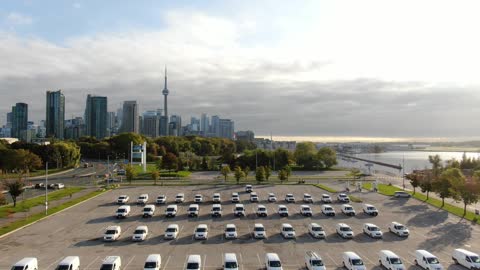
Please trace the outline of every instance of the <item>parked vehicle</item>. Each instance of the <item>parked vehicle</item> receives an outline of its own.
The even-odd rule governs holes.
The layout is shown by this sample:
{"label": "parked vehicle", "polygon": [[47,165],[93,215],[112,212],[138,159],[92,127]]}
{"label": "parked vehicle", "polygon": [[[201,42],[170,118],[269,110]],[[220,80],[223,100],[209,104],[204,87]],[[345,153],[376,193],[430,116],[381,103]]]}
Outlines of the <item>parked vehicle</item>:
{"label": "parked vehicle", "polygon": [[237,192],[233,192],[232,194],[231,201],[232,203],[236,203],[240,202],[239,194]]}
{"label": "parked vehicle", "polygon": [[138,226],[135,230],[133,234],[132,239],[134,241],[144,241],[146,238],[148,234],[148,227],[146,226]]}
{"label": "parked vehicle", "polygon": [[244,217],[245,215],[245,208],[243,204],[236,204],[234,210],[234,215],[238,217]]}
{"label": "parked vehicle", "polygon": [[175,217],[177,213],[177,209],[178,209],[177,205],[170,205],[166,207],[165,213],[166,217]]}
{"label": "parked vehicle", "polygon": [[285,199],[286,202],[289,203],[295,203],[295,198],[293,194],[286,194]]}
{"label": "parked vehicle", "polygon": [[344,223],[338,223],[336,226],[336,233],[341,237],[345,239],[350,239],[354,237],[354,234],[351,228],[351,227]]}
{"label": "parked vehicle", "polygon": [[305,193],[303,195],[303,201],[306,203],[313,203],[313,198],[311,194]]}
{"label": "parked vehicle", "polygon": [[227,224],[225,228],[225,230],[224,234],[226,239],[237,239],[237,230],[235,224]]}
{"label": "parked vehicle", "polygon": [[319,224],[315,223],[310,223],[308,227],[308,230],[311,236],[315,238],[320,238],[324,239],[326,236],[326,234],[323,228]]}
{"label": "parked vehicle", "polygon": [[147,258],[144,265],[144,270],[160,270],[161,268],[161,255],[159,254],[149,254]]}
{"label": "parked vehicle", "polygon": [[395,222],[391,222],[388,228],[390,232],[402,237],[407,237],[409,236],[409,232],[408,228],[404,225],[400,223],[393,221]]}
{"label": "parked vehicle", "polygon": [[332,203],[332,200],[330,195],[326,194],[322,194],[321,202],[322,201],[324,203]]}
{"label": "parked vehicle", "polygon": [[186,270],[201,270],[201,264],[202,266],[201,260],[201,256],[199,255],[189,255],[187,259],[186,266]]}
{"label": "parked vehicle", "polygon": [[373,238],[382,238],[383,236],[383,234],[379,227],[374,224],[370,223],[364,223],[363,228],[363,233]]}
{"label": "parked vehicle", "polygon": [[279,205],[278,208],[278,214],[282,217],[288,217],[289,213],[288,212],[288,208],[284,205]]}
{"label": "parked vehicle", "polygon": [[236,255],[235,253],[225,253],[224,258],[224,262],[223,269],[226,270],[238,270],[239,268],[239,266]]}
{"label": "parked vehicle", "polygon": [[291,224],[285,223],[283,223],[281,229],[281,235],[285,238],[296,238],[296,234],[294,229]]}
{"label": "parked vehicle", "polygon": [[44,189],[45,188],[45,184],[43,183],[38,183],[34,185],[35,189]]}
{"label": "parked vehicle", "polygon": [[416,265],[426,270],[443,270],[443,266],[440,263],[437,257],[425,250],[416,250],[415,253],[415,259],[414,261]]}
{"label": "parked vehicle", "polygon": [[185,199],[185,197],[184,193],[178,193],[175,198],[175,203],[183,203]]}
{"label": "parked vehicle", "polygon": [[101,265],[100,270],[120,270],[121,268],[121,257],[119,256],[109,256],[105,258]]}
{"label": "parked vehicle", "polygon": [[269,193],[268,196],[268,202],[276,202],[277,200],[277,199],[274,193]]}
{"label": "parked vehicle", "polygon": [[473,270],[479,270],[480,268],[480,260],[479,255],[473,252],[463,249],[455,249],[452,254],[452,258],[455,263],[463,266],[468,269]]}
{"label": "parked vehicle", "polygon": [[177,224],[169,224],[165,231],[164,238],[169,240],[174,239],[176,239],[178,235],[179,231],[179,225]]}
{"label": "parked vehicle", "polygon": [[203,196],[200,194],[196,194],[194,198],[194,202],[196,203],[200,203],[203,202]]}
{"label": "parked vehicle", "polygon": [[350,252],[344,252],[342,256],[342,263],[344,267],[348,270],[366,270],[365,264],[364,263],[362,259],[354,252],[348,251]]}
{"label": "parked vehicle", "polygon": [[310,217],[314,214],[313,213],[310,206],[308,205],[301,205],[300,210],[300,214],[303,216]]}
{"label": "parked vehicle", "polygon": [[265,228],[263,225],[264,224],[257,223],[255,225],[254,223],[253,236],[256,239],[264,238],[267,238],[267,236]]}
{"label": "parked vehicle", "polygon": [[117,203],[120,204],[124,204],[128,203],[129,199],[130,199],[128,195],[120,195],[117,200]]}
{"label": "parked vehicle", "polygon": [[62,183],[55,183],[54,185],[54,189],[61,189],[65,188],[65,185]]}
{"label": "parked vehicle", "polygon": [[80,258],[77,256],[67,256],[61,261],[60,262],[57,267],[56,270],[79,270],[80,268]]}
{"label": "parked vehicle", "polygon": [[305,255],[305,265],[307,269],[308,270],[324,270],[326,269],[323,261],[321,257],[314,252],[312,251],[307,251]]}
{"label": "parked vehicle", "polygon": [[211,216],[214,217],[221,217],[222,215],[222,208],[221,204],[213,204],[212,207],[211,212]]}
{"label": "parked vehicle", "polygon": [[325,205],[327,204],[323,205],[322,204],[321,211],[322,213],[327,216],[335,216],[335,212],[334,208],[330,205]]}
{"label": "parked vehicle", "polygon": [[248,183],[245,187],[245,192],[249,193],[253,192],[253,186],[249,184]]}
{"label": "parked vehicle", "polygon": [[198,240],[201,239],[206,240],[208,237],[208,226],[205,224],[198,224],[194,232],[194,239]]}
{"label": "parked vehicle", "polygon": [[395,191],[394,196],[396,198],[410,198],[411,196],[411,194],[407,192],[403,191]]}
{"label": "parked vehicle", "polygon": [[191,204],[189,207],[187,212],[189,217],[198,217],[199,215],[199,205],[197,204]]}
{"label": "parked vehicle", "polygon": [[116,212],[115,215],[117,219],[120,218],[125,218],[130,214],[131,208],[129,205],[123,205],[119,207]]}
{"label": "parked vehicle", "polygon": [[214,193],[212,199],[213,202],[216,203],[221,203],[221,197],[220,193]]}
{"label": "parked vehicle", "polygon": [[107,227],[105,234],[104,232],[104,238],[103,236],[104,241],[115,241],[120,237],[121,233],[121,227],[119,226],[111,226]]}
{"label": "parked vehicle", "polygon": [[141,204],[145,205],[148,202],[149,196],[148,194],[142,194],[138,197],[137,202],[137,204]]}
{"label": "parked vehicle", "polygon": [[258,205],[256,211],[256,215],[259,217],[266,217],[268,216],[268,212],[267,208],[263,205]]}
{"label": "parked vehicle", "polygon": [[143,209],[143,217],[153,217],[155,212],[155,205],[151,204],[150,205],[146,205]]}
{"label": "parked vehicle", "polygon": [[250,202],[258,202],[259,200],[258,196],[256,192],[251,192],[250,195]]}
{"label": "parked vehicle", "polygon": [[265,264],[266,270],[283,270],[282,265],[282,264],[278,255],[279,254],[273,253],[267,253],[265,256]]}
{"label": "parked vehicle", "polygon": [[405,270],[406,268],[403,263],[400,257],[391,251],[389,250],[381,250],[379,253],[379,262],[381,266],[385,267],[385,269],[392,270]]}
{"label": "parked vehicle", "polygon": [[364,213],[372,216],[376,216],[378,215],[378,211],[376,207],[370,204],[364,204],[363,207],[363,211]]}
{"label": "parked vehicle", "polygon": [[165,204],[167,199],[167,196],[165,195],[159,195],[156,200],[156,203],[159,204]]}
{"label": "parked vehicle", "polygon": [[350,200],[349,196],[344,193],[339,193],[337,196],[337,200],[342,203],[349,203],[350,201]]}
{"label": "parked vehicle", "polygon": [[348,216],[355,216],[356,213],[354,209],[351,205],[347,204],[343,204],[345,205],[342,205],[341,209],[342,213]]}
{"label": "parked vehicle", "polygon": [[14,270],[38,270],[38,262],[37,258],[33,257],[26,257],[22,259],[14,264],[11,269]]}

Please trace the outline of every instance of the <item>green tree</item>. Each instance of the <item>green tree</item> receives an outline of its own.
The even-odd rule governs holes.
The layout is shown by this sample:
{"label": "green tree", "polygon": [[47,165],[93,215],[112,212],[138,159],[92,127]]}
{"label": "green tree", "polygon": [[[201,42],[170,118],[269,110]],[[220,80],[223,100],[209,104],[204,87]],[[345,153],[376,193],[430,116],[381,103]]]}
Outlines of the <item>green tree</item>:
{"label": "green tree", "polygon": [[292,171],[291,167],[287,165],[287,167],[286,165],[283,169],[285,173],[286,177],[287,182],[288,181]]}
{"label": "green tree", "polygon": [[30,171],[34,170],[35,169],[39,169],[42,167],[42,163],[41,158],[27,150],[20,149],[15,151],[14,160],[12,161],[16,164],[16,168],[24,173],[28,175]]}
{"label": "green tree", "polygon": [[239,184],[241,178],[245,177],[245,174],[242,170],[240,166],[236,166],[234,169],[234,176],[236,180],[237,184]]}
{"label": "green tree", "polygon": [[271,176],[271,174],[272,172],[270,167],[269,166],[265,166],[267,167],[264,167],[265,175],[266,180],[268,181],[270,176]]}
{"label": "green tree", "polygon": [[251,170],[249,166],[247,166],[244,168],[244,172],[246,180],[247,180],[248,176],[249,175]]}
{"label": "green tree", "polygon": [[265,170],[263,166],[261,166],[257,168],[256,173],[256,181],[259,183],[264,181],[265,179]]}
{"label": "green tree", "polygon": [[284,167],[294,163],[294,157],[292,152],[282,148],[279,148],[275,150],[273,154],[275,158],[274,157],[275,164],[274,168],[278,169],[279,168],[284,168]]}
{"label": "green tree", "polygon": [[441,163],[442,161],[439,155],[438,154],[433,156],[431,155],[428,156],[429,161],[432,165],[432,172],[434,180],[436,180],[440,175],[442,169],[442,165]]}
{"label": "green tree", "polygon": [[154,170],[151,172],[151,176],[154,181],[154,185],[157,185],[157,181],[160,175],[159,171],[158,170]]}
{"label": "green tree", "polygon": [[168,152],[162,159],[162,166],[163,168],[168,170],[169,172],[173,170],[177,170],[178,168],[178,159],[176,155],[172,153]]}
{"label": "green tree", "polygon": [[424,194],[426,191],[426,200],[430,199],[429,198],[429,193],[434,190],[433,189],[434,176],[433,172],[429,171],[425,171],[422,178],[421,177],[420,186],[421,190]]}
{"label": "green tree", "polygon": [[225,183],[227,180],[228,174],[232,173],[231,172],[230,167],[227,165],[223,165],[220,171],[220,172],[224,177]]}
{"label": "green tree", "polygon": [[410,173],[412,174],[407,174],[405,177],[409,180],[411,185],[412,185],[413,189],[413,194],[417,193],[416,192],[416,188],[420,186],[421,177],[422,176],[417,173]]}
{"label": "green tree", "polygon": [[461,181],[464,177],[462,173],[459,169],[455,168],[451,168],[446,170],[442,172],[438,179],[434,180],[432,184],[433,185],[433,189],[443,201],[441,207],[442,209],[445,203],[445,199],[453,196],[454,194],[453,183]]}
{"label": "green tree", "polygon": [[467,206],[473,204],[477,203],[479,201],[480,193],[480,181],[474,181],[466,182],[465,178],[458,178],[453,184],[453,188],[455,192],[454,200],[458,201],[462,201],[464,205],[464,211],[463,215],[465,216],[467,212]]}
{"label": "green tree", "polygon": [[126,177],[127,181],[131,184],[132,180],[135,178],[137,173],[136,172],[135,168],[130,164],[128,164],[125,169]]}
{"label": "green tree", "polygon": [[279,171],[278,176],[278,177],[281,182],[282,184],[283,182],[283,181],[287,180],[287,172],[283,169]]}
{"label": "green tree", "polygon": [[24,192],[24,188],[25,186],[24,182],[21,177],[20,175],[17,179],[9,180],[4,180],[3,183],[4,188],[7,190],[11,197],[14,204],[14,207],[16,207],[17,198]]}
{"label": "green tree", "polygon": [[306,169],[312,169],[316,168],[319,164],[316,147],[314,143],[312,142],[301,142],[296,145],[296,149],[294,153],[295,159],[296,159],[296,163]]}
{"label": "green tree", "polygon": [[321,148],[320,148],[317,154],[317,156],[318,160],[322,167],[323,168],[330,168],[335,165],[337,164],[337,159],[335,150],[329,147],[323,147]]}
{"label": "green tree", "polygon": [[204,155],[202,158],[202,162],[201,164],[202,170],[206,171],[209,170],[208,165],[207,159]]}

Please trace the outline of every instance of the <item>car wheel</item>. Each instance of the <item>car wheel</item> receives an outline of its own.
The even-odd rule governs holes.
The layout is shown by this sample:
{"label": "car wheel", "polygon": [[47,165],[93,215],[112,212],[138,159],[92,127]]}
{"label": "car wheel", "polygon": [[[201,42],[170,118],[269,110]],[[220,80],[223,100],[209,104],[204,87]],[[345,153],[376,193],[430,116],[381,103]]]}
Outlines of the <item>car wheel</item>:
{"label": "car wheel", "polygon": [[414,263],[414,264],[418,266],[418,262],[415,258]]}

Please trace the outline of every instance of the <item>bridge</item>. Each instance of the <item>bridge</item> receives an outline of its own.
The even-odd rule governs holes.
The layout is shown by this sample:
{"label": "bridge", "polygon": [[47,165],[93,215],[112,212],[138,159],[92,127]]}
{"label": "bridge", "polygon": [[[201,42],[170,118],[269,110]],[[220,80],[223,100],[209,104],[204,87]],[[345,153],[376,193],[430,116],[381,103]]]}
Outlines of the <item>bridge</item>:
{"label": "bridge", "polygon": [[344,154],[338,153],[337,154],[337,155],[343,157],[353,159],[370,163],[375,164],[386,167],[393,168],[398,170],[402,170],[402,166],[400,165],[396,165],[382,162],[378,161],[370,160],[357,157]]}

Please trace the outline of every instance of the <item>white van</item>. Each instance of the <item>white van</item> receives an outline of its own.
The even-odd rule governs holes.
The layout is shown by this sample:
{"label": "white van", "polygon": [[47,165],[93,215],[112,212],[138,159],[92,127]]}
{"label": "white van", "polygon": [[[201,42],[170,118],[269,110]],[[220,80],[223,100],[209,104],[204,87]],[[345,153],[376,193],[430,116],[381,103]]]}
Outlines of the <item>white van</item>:
{"label": "white van", "polygon": [[146,205],[143,209],[143,217],[153,217],[153,216],[155,212],[155,205],[151,204],[150,205]]}
{"label": "white van", "polygon": [[145,205],[148,202],[149,196],[148,194],[142,194],[138,197],[137,202],[137,204],[141,204]]}
{"label": "white van", "polygon": [[167,196],[162,194],[162,195],[157,196],[156,203],[159,204],[165,204],[167,199]]}
{"label": "white van", "polygon": [[166,217],[175,217],[177,213],[177,209],[178,209],[177,205],[170,205],[166,207],[165,213]]}
{"label": "white van", "polygon": [[256,215],[259,217],[266,217],[268,216],[268,212],[267,208],[263,205],[258,205],[256,211]]}
{"label": "white van", "polygon": [[330,195],[326,194],[322,194],[321,202],[322,201],[324,203],[332,203],[332,200]]}
{"label": "white van", "polygon": [[397,235],[398,236],[404,237],[408,237],[409,236],[409,232],[408,228],[404,225],[400,223],[393,221],[395,222],[391,222],[388,228],[390,232],[391,232]]}
{"label": "white van", "polygon": [[129,205],[123,205],[119,207],[116,212],[115,215],[117,219],[121,218],[125,218],[130,214],[131,208]]}
{"label": "white van", "polygon": [[240,202],[240,198],[238,193],[237,192],[233,192],[232,194],[231,201],[232,203],[236,203]]}
{"label": "white van", "polygon": [[243,204],[236,204],[234,210],[234,215],[238,217],[242,217],[245,216],[245,208]]}
{"label": "white van", "polygon": [[67,256],[59,263],[56,269],[57,270],[79,270],[80,268],[80,258],[77,256]]}
{"label": "white van", "polygon": [[203,202],[203,196],[200,194],[196,194],[194,197],[194,201],[195,203],[199,203]]}
{"label": "white van", "polygon": [[208,226],[205,224],[200,224],[195,228],[194,235],[194,239],[198,240],[201,239],[206,240],[208,237]]}
{"label": "white van", "polygon": [[212,207],[211,212],[211,216],[214,217],[221,217],[222,215],[222,208],[221,204],[213,204]]}
{"label": "white van", "polygon": [[363,233],[373,238],[382,238],[383,236],[383,234],[379,227],[374,224],[370,223],[364,223],[363,228]]}
{"label": "white van", "polygon": [[314,252],[312,251],[307,251],[305,255],[305,265],[308,270],[324,270],[326,269],[323,261],[321,257]]}
{"label": "white van", "polygon": [[292,225],[287,223],[283,223],[281,229],[281,235],[285,238],[296,238],[296,234],[294,229]]}
{"label": "white van", "polygon": [[12,266],[11,270],[38,270],[38,262],[37,258],[31,257],[27,257],[25,258],[24,258],[19,261]]}
{"label": "white van", "polygon": [[303,195],[303,201],[306,203],[313,203],[313,198],[311,194],[305,193]]}
{"label": "white van", "polygon": [[363,211],[364,213],[372,216],[376,216],[378,215],[378,211],[376,207],[370,204],[364,204],[363,207]]}
{"label": "white van", "polygon": [[364,264],[362,259],[354,252],[349,252],[344,252],[342,256],[342,263],[344,267],[348,270],[366,270],[366,268]]}
{"label": "white van", "polygon": [[311,236],[315,238],[326,238],[326,234],[323,228],[319,224],[315,223],[310,223],[308,227],[308,230]]}
{"label": "white van", "polygon": [[185,197],[184,193],[178,193],[175,198],[175,203],[183,203],[185,199]]}
{"label": "white van", "polygon": [[176,239],[178,235],[179,231],[179,225],[177,224],[169,224],[165,231],[164,238],[167,239]]}
{"label": "white van", "polygon": [[259,200],[259,198],[256,192],[251,192],[250,195],[250,202],[258,202]]}
{"label": "white van", "polygon": [[324,215],[329,216],[335,216],[335,209],[330,205],[329,205],[326,204],[321,206],[321,211]]}
{"label": "white van", "polygon": [[453,252],[452,257],[453,261],[457,264],[459,264],[469,269],[475,270],[480,269],[480,260],[479,255],[470,251],[463,249],[455,249]]}
{"label": "white van", "polygon": [[238,270],[239,268],[239,266],[236,255],[235,253],[225,253],[224,258],[224,265],[223,269],[226,270]]}
{"label": "white van", "polygon": [[121,233],[121,227],[119,226],[108,226],[106,230],[103,237],[104,241],[114,241],[118,239]]}
{"label": "white van", "polygon": [[148,228],[149,227],[141,225],[143,226],[137,226],[137,227],[134,232],[132,236],[132,241],[144,241],[146,238],[148,234]]}
{"label": "white van", "polygon": [[201,256],[199,255],[189,255],[187,259],[186,266],[185,270],[201,270]]}
{"label": "white van", "polygon": [[249,193],[252,192],[253,192],[253,186],[249,184],[248,183],[245,187],[245,192]]}
{"label": "white van", "polygon": [[282,217],[288,217],[289,213],[288,212],[288,208],[284,205],[279,205],[278,208],[278,214]]}
{"label": "white van", "polygon": [[276,195],[273,193],[268,193],[268,202],[276,202],[277,200]]}
{"label": "white van", "polygon": [[345,239],[348,238],[353,238],[354,236],[354,234],[351,228],[351,227],[344,223],[338,223],[336,226],[336,233],[340,236]]}
{"label": "white van", "polygon": [[308,205],[301,205],[300,210],[300,214],[303,216],[310,217],[314,214],[313,213],[310,206]]}
{"label": "white van", "polygon": [[342,213],[348,216],[355,216],[355,214],[356,214],[354,209],[351,205],[347,204],[343,204],[341,208]]}
{"label": "white van", "polygon": [[128,203],[129,199],[129,196],[127,195],[120,195],[117,200],[117,203],[120,204],[124,204]]}
{"label": "white van", "polygon": [[344,193],[341,193],[337,195],[337,200],[340,202],[345,203],[349,203],[350,201],[350,200],[349,196]]}
{"label": "white van", "polygon": [[289,203],[295,203],[295,199],[294,195],[289,193],[290,194],[286,194],[285,199],[286,202]]}
{"label": "white van", "polygon": [[213,202],[216,203],[221,203],[221,197],[220,193],[214,193],[212,199]]}
{"label": "white van", "polygon": [[414,259],[415,264],[426,270],[441,270],[444,268],[443,267],[440,263],[437,257],[425,250],[416,250],[415,253],[415,261]]}
{"label": "white van", "polygon": [[237,237],[237,230],[235,224],[227,224],[225,228],[225,230],[224,234],[226,239],[236,239]]}
{"label": "white van", "polygon": [[121,268],[121,257],[119,256],[107,256],[104,260],[100,268],[100,270],[120,270]]}
{"label": "white van", "polygon": [[400,257],[393,252],[389,250],[381,250],[379,253],[379,262],[381,266],[385,267],[385,269],[394,270],[404,270],[406,269]]}
{"label": "white van", "polygon": [[161,266],[161,255],[159,254],[149,254],[147,258],[144,265],[144,270],[160,270]]}
{"label": "white van", "polygon": [[278,254],[274,253],[267,253],[265,256],[265,262],[266,270],[283,270],[281,262],[279,257]]}
{"label": "white van", "polygon": [[199,213],[199,205],[197,204],[191,204],[189,207],[187,212],[189,217],[198,217]]}
{"label": "white van", "polygon": [[253,236],[256,239],[262,238],[267,238],[267,236],[265,228],[263,225],[264,224],[256,223],[255,225],[254,223]]}

